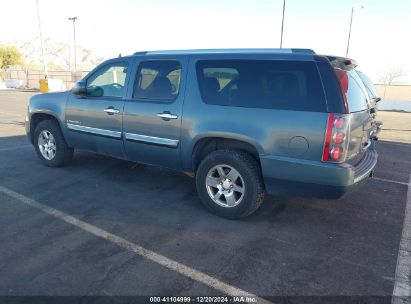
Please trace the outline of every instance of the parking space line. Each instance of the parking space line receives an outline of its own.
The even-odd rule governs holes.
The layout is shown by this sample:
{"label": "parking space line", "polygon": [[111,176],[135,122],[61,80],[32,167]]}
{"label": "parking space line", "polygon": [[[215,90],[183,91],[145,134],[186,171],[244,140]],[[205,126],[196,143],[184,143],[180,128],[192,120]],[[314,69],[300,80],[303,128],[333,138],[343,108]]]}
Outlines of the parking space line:
{"label": "parking space line", "polygon": [[411,297],[411,173],[408,186],[407,197],[404,221],[401,240],[398,254],[397,263],[393,293],[392,304],[401,304],[410,303]]}
{"label": "parking space line", "polygon": [[120,237],[83,221],[51,207],[42,204],[32,199],[0,185],[0,192],[1,192],[31,207],[33,207],[47,214],[63,221],[103,239],[111,242],[142,257],[178,273],[193,280],[204,284],[212,288],[230,296],[243,296],[252,297],[256,299],[258,303],[272,303],[264,299],[256,297],[257,296],[223,282],[204,273],[147,249],[139,245],[135,244]]}
{"label": "parking space line", "polygon": [[374,176],[372,179],[381,181],[386,182],[398,184],[403,185],[409,186],[409,183],[397,181],[389,179],[387,179],[376,177]]}
{"label": "parking space line", "polygon": [[34,147],[31,145],[23,145],[21,146],[17,146],[5,148],[0,149],[0,152],[14,150],[18,149],[22,149],[30,147]]}

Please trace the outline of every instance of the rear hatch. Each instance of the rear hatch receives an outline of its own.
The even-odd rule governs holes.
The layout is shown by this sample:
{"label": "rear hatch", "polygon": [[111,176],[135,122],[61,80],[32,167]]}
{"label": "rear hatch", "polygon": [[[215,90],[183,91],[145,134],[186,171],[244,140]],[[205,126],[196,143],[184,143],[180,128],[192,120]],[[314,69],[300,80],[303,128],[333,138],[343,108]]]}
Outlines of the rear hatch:
{"label": "rear hatch", "polygon": [[[340,113],[333,115],[334,126],[330,125],[331,133],[339,139],[336,146],[341,150],[341,153],[336,153],[336,157],[331,153],[329,158],[322,159],[326,161],[343,162],[348,162],[355,165],[362,157],[365,151],[372,146],[372,142],[375,137],[376,131],[373,112],[369,96],[362,80],[354,69],[357,65],[355,61],[344,58],[327,56],[328,60],[330,61],[339,82],[344,106],[343,108],[345,113]],[[337,125],[337,118],[342,119],[340,132],[337,126],[335,133],[332,129]],[[334,142],[331,137],[330,142],[330,151],[332,151]],[[338,132],[344,135],[338,136]],[[345,140],[340,140],[342,138]]]}

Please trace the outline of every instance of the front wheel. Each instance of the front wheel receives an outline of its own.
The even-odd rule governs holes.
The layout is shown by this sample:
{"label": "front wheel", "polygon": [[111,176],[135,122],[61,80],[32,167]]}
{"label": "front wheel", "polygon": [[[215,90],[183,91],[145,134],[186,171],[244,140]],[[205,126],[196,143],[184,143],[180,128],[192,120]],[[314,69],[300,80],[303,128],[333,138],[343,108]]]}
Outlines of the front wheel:
{"label": "front wheel", "polygon": [[264,185],[259,165],[252,156],[245,152],[237,150],[217,150],[206,156],[199,165],[196,176],[196,181],[197,189],[200,199],[207,209],[217,215],[228,218],[233,219],[246,217],[256,211],[262,203],[264,198]]}
{"label": "front wheel", "polygon": [[60,129],[60,128],[56,122],[51,120],[44,120],[37,125],[35,129],[33,141],[36,151],[41,161],[46,165],[50,167],[60,167],[65,165],[71,161],[73,154],[73,149],[69,147],[65,141]]}

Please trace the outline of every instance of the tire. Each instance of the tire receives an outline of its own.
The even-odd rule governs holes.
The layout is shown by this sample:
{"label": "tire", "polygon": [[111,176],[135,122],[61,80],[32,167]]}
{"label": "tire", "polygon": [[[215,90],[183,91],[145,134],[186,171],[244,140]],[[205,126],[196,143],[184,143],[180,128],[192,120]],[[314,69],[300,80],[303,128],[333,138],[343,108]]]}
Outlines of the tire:
{"label": "tire", "polygon": [[[74,150],[67,145],[61,132],[59,125],[55,121],[51,120],[44,120],[39,122],[35,129],[34,134],[33,140],[34,146],[38,156],[44,165],[51,167],[61,167],[68,164],[72,159]],[[50,150],[50,153],[44,152],[46,150]],[[47,149],[44,149],[45,145],[47,145]]]}
{"label": "tire", "polygon": [[196,184],[198,194],[204,206],[213,213],[219,216],[231,219],[237,219],[247,217],[257,210],[261,205],[264,199],[265,191],[263,180],[258,162],[249,154],[240,150],[216,150],[207,155],[201,162],[196,173]]}

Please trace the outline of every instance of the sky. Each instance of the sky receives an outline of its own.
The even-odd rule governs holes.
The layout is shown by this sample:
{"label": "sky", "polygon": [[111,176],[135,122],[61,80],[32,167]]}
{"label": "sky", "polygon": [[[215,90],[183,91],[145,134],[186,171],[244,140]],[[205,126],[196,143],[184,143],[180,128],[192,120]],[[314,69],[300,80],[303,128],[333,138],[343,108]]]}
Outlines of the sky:
{"label": "sky", "polygon": [[[215,48],[279,48],[280,38],[283,0],[151,0],[38,0],[43,34],[43,38],[49,37],[58,42],[72,43],[72,24],[67,17],[76,16],[80,19],[76,22],[77,44],[89,49],[99,56],[112,57],[147,50]],[[393,67],[401,67],[407,75],[398,80],[411,85],[411,0],[348,0],[342,1],[328,0],[287,0],[285,14],[283,48],[312,48],[316,53],[345,56],[352,6],[354,10],[349,56],[359,63],[358,68],[366,73],[376,82],[383,71]],[[1,15],[0,22],[0,43],[29,40],[39,35],[36,7],[36,0],[0,0]]]}

